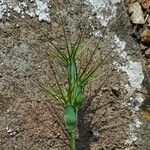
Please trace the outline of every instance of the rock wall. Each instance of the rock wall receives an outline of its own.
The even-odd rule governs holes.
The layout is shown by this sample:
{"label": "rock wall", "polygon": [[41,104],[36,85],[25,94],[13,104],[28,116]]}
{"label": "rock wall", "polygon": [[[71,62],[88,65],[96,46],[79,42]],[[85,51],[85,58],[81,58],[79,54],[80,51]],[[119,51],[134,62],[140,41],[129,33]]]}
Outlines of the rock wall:
{"label": "rock wall", "polygon": [[[50,71],[49,62],[45,50],[50,48],[46,45],[48,41],[45,37],[47,34],[56,44],[60,45],[59,41],[63,42],[60,21],[58,15],[61,14],[65,21],[68,35],[72,42],[82,27],[87,34],[86,39],[92,36],[96,38],[101,38],[98,58],[104,57],[110,52],[112,52],[111,57],[107,61],[111,68],[106,71],[106,75],[92,84],[90,88],[88,87],[85,92],[85,103],[79,117],[79,123],[77,133],[76,141],[78,149],[107,150],[118,149],[126,150],[141,149],[140,145],[141,141],[141,130],[142,122],[140,108],[145,96],[138,92],[143,90],[142,84],[144,77],[138,44],[131,36],[132,28],[123,2],[119,0],[107,1],[103,0],[69,1],[60,1],[42,0],[10,1],[2,0],[0,3],[0,33],[1,38],[0,45],[0,90],[1,122],[0,124],[2,137],[1,141],[2,145],[2,149],[45,149],[65,149],[69,149],[68,142],[68,138],[61,119],[62,115],[62,108],[56,102],[46,101],[47,97],[45,93],[39,88],[32,83],[32,78],[39,80],[45,83],[53,82]],[[93,134],[98,131],[99,138],[94,141]],[[59,66],[55,66],[59,71]]]}

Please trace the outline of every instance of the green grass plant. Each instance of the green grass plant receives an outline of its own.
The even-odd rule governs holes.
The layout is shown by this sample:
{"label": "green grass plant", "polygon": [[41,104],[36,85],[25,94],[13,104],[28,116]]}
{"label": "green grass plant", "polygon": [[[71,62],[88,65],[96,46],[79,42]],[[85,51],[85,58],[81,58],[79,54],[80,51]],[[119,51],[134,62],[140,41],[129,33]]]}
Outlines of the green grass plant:
{"label": "green grass plant", "polygon": [[[82,107],[82,103],[83,105],[84,98],[83,94],[85,85],[86,85],[95,79],[105,70],[105,68],[102,61],[93,67],[89,67],[97,49],[99,44],[97,40],[97,43],[93,37],[88,40],[88,42],[84,43],[83,40],[83,34],[81,33],[76,40],[75,44],[70,44],[68,41],[64,27],[63,29],[65,45],[65,51],[62,51],[51,42],[50,41],[50,46],[51,48],[49,52],[64,66],[65,66],[65,70],[67,78],[67,88],[65,88],[61,87],[58,80],[56,76],[55,76],[55,80],[58,88],[57,89],[51,89],[47,88],[42,85],[40,86],[45,90],[47,91],[49,95],[50,95],[60,102],[63,105],[64,109],[64,122],[69,134],[70,138],[70,140],[71,150],[75,150],[75,131],[77,126],[78,118],[78,112]],[[93,48],[92,52],[83,69],[79,69],[77,65],[77,62],[80,57],[92,44]],[[55,74],[53,68],[52,70],[54,74]]]}

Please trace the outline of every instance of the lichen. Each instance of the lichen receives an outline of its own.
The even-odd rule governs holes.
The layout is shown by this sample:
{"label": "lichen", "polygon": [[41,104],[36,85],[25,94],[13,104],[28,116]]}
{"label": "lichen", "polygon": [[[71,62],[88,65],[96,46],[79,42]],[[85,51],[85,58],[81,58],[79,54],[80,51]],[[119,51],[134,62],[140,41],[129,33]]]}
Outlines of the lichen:
{"label": "lichen", "polygon": [[48,3],[49,1],[36,0],[32,2],[33,1],[27,1],[27,0],[22,2],[6,0],[2,0],[0,3],[0,19],[2,19],[3,15],[9,11],[9,9],[10,9],[22,15],[20,16],[23,18],[24,18],[24,14],[29,15],[31,17],[35,17],[37,16],[39,20],[40,21],[44,21],[49,22],[51,21],[49,11],[49,7]]}
{"label": "lichen", "polygon": [[107,0],[109,1],[103,0],[86,0],[86,4],[91,4],[93,7],[93,12],[96,12],[97,14],[97,20],[98,18],[102,26],[106,27],[108,24],[112,19],[113,18],[116,16],[117,8],[115,5],[115,4],[120,2],[120,0],[115,0],[111,1]]}
{"label": "lichen", "polygon": [[7,9],[7,5],[6,5],[4,0],[2,0],[0,3],[0,19],[2,19],[2,17],[5,13]]}
{"label": "lichen", "polygon": [[[128,95],[130,96],[130,103],[124,105],[128,106],[126,107],[131,107],[130,112],[131,110],[132,114],[133,122],[129,124],[129,130],[127,131],[128,137],[126,141],[125,140],[125,144],[130,145],[134,144],[132,143],[136,141],[137,141],[138,138],[136,132],[136,128],[140,128],[140,127],[142,123],[139,119],[137,115],[137,111],[138,112],[141,105],[144,100],[141,94],[137,94],[136,91],[141,89],[141,85],[143,81],[144,77],[142,70],[142,67],[141,62],[133,62],[131,59],[124,50],[125,46],[125,43],[118,39],[116,35],[114,39],[117,41],[115,42],[118,46],[115,51],[117,51],[120,57],[126,61],[126,64],[124,65],[117,63],[119,62],[114,61],[115,66],[118,68],[118,71],[125,72],[127,76],[128,80],[128,83],[126,84],[124,84],[124,88],[128,91]],[[133,106],[133,102],[135,102],[134,104]]]}
{"label": "lichen", "polygon": [[127,64],[124,66],[120,66],[120,69],[127,74],[129,83],[126,85],[126,88],[129,93],[133,93],[136,89],[140,89],[141,87],[142,82],[144,78],[144,76],[142,70],[142,66],[140,62],[134,62],[130,60],[129,60]]}

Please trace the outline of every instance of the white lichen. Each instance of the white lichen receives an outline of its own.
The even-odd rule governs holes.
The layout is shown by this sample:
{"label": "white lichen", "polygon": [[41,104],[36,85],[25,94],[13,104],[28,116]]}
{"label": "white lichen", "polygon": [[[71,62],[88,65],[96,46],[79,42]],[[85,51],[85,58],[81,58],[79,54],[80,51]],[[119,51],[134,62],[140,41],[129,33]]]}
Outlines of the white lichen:
{"label": "white lichen", "polygon": [[124,59],[128,59],[127,54],[124,50],[126,45],[126,42],[122,41],[115,35],[114,38],[115,44],[117,45],[116,49],[113,50],[116,51],[119,55],[121,57]]}
{"label": "white lichen", "polygon": [[142,123],[137,116],[136,118],[135,116],[134,123],[136,128],[141,128],[139,127],[143,124]]}
{"label": "white lichen", "polygon": [[[23,12],[27,15],[31,16],[29,17],[33,17],[37,16],[39,20],[39,21],[43,21],[50,22],[51,21],[49,12],[48,1],[44,1],[44,2],[41,0],[36,0],[31,3],[35,4],[33,6],[29,6],[31,5],[28,1],[18,2],[7,0],[3,0],[1,1],[0,2],[0,19],[2,19],[3,15],[10,9],[11,9],[16,12],[20,14],[21,13]],[[26,17],[24,16],[26,15],[21,15],[22,18]],[[26,8],[27,10],[24,12],[24,11]]]}
{"label": "white lichen", "polygon": [[126,85],[125,86],[127,90],[129,93],[133,93],[136,89],[140,89],[141,87],[142,82],[144,78],[144,76],[142,70],[142,66],[140,62],[134,62],[130,60],[129,60],[125,66],[121,66],[118,68],[127,74],[129,83]]}
{"label": "white lichen", "polygon": [[94,30],[92,31],[94,32],[90,33],[96,37],[103,37],[102,33],[100,32],[102,31],[98,31]]}
{"label": "white lichen", "polygon": [[[129,135],[129,137],[125,142],[126,145],[130,145],[130,147],[133,143],[134,142],[138,141],[137,140],[137,135],[134,130],[132,132],[131,130],[131,126],[130,128],[130,132],[128,133]],[[129,150],[130,150],[130,149],[129,148]]]}
{"label": "white lichen", "polygon": [[7,6],[4,0],[1,0],[0,3],[0,18],[1,20],[3,16],[7,11]]}
{"label": "white lichen", "polygon": [[108,1],[104,0],[86,0],[86,4],[89,4],[93,6],[93,12],[96,12],[97,14],[97,19],[99,19],[99,20],[101,24],[101,25],[106,27],[108,24],[112,19],[113,18],[116,16],[117,8],[115,5],[117,3],[121,2],[121,0],[112,0],[114,1],[106,0]]}
{"label": "white lichen", "polygon": [[27,10],[26,13],[28,15],[31,17],[35,17],[35,13],[33,9],[29,9],[31,10]]}
{"label": "white lichen", "polygon": [[35,11],[35,13],[38,17],[39,19],[39,21],[46,20],[44,21],[50,22],[49,10],[47,2],[45,2],[45,3],[39,0],[35,0],[35,1],[37,8]]}
{"label": "white lichen", "polygon": [[117,51],[119,56],[125,61],[126,61],[126,64],[124,65],[120,64],[116,61],[114,61],[114,65],[118,68],[118,72],[119,71],[126,73],[128,79],[128,83],[124,85],[124,88],[127,90],[130,97],[130,101],[132,101],[123,106],[125,106],[129,107],[132,113],[133,122],[129,125],[129,130],[127,131],[128,135],[128,137],[126,141],[125,140],[125,144],[129,145],[129,146],[133,144],[138,139],[137,136],[136,132],[136,128],[140,128],[140,127],[142,123],[139,119],[137,115],[136,114],[139,110],[142,103],[144,101],[141,94],[137,94],[136,91],[136,90],[140,90],[142,82],[143,82],[144,76],[142,71],[142,67],[141,62],[135,62],[131,60],[131,59],[124,50],[125,46],[125,43],[120,40],[115,35],[114,39],[116,40],[117,48],[114,50]]}

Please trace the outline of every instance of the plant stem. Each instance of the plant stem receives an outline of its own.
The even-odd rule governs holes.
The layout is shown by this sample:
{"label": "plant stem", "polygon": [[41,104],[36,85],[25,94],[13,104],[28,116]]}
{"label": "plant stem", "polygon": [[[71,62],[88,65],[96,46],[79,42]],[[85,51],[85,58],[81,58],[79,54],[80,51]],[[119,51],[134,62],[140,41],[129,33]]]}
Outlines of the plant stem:
{"label": "plant stem", "polygon": [[71,150],[76,150],[75,145],[75,140],[74,131],[73,131],[69,133],[70,137]]}

